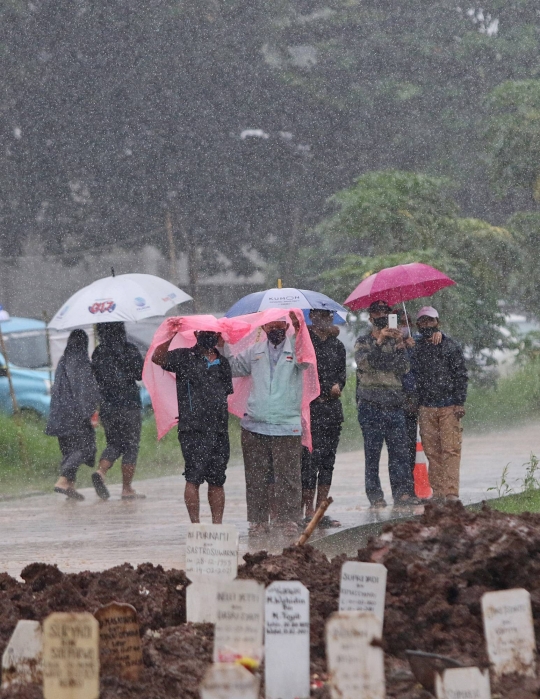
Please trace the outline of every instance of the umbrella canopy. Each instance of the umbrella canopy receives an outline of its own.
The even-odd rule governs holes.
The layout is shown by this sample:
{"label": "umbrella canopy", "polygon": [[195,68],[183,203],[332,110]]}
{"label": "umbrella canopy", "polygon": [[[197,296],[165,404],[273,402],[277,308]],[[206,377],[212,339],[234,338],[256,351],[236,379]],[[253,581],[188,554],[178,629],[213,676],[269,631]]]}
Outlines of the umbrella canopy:
{"label": "umbrella canopy", "polygon": [[349,296],[344,303],[352,310],[368,308],[373,301],[382,300],[391,305],[422,297],[430,296],[442,289],[455,284],[453,280],[438,270],[428,265],[421,263],[411,263],[384,269],[364,279]]}
{"label": "umbrella canopy", "polygon": [[327,296],[319,292],[293,288],[273,288],[267,290],[250,294],[237,301],[224,315],[229,318],[258,312],[270,309],[282,309],[286,310],[294,308],[302,309],[305,316],[307,311],[313,309],[334,311],[334,323],[343,324],[348,310]]}
{"label": "umbrella canopy", "polygon": [[62,307],[51,320],[48,327],[57,330],[64,330],[106,322],[125,321],[136,321],[155,316],[162,316],[175,305],[191,300],[190,296],[173,284],[154,275],[142,274],[126,274],[100,279],[75,293]]}

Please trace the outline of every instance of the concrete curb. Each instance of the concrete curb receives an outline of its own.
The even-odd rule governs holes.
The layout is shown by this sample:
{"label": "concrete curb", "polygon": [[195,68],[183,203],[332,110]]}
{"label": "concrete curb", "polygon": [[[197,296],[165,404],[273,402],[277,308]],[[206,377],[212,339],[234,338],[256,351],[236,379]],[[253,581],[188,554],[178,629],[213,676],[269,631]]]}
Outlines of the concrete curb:
{"label": "concrete curb", "polygon": [[[365,547],[369,539],[380,535],[385,525],[394,525],[420,518],[422,514],[412,514],[394,518],[390,518],[383,521],[360,525],[343,530],[320,538],[309,542],[315,548],[326,554],[330,558],[341,554],[345,554],[349,557],[356,557],[359,549]],[[465,505],[466,509],[477,510],[481,509],[484,501]]]}
{"label": "concrete curb", "polygon": [[309,542],[313,547],[321,551],[330,558],[341,554],[345,554],[349,557],[356,557],[359,549],[365,546],[369,538],[379,536],[384,526],[389,524],[393,525],[398,524],[421,517],[422,515],[412,515],[395,518],[391,518],[384,521],[366,524],[346,529],[337,533],[328,535],[314,541]]}

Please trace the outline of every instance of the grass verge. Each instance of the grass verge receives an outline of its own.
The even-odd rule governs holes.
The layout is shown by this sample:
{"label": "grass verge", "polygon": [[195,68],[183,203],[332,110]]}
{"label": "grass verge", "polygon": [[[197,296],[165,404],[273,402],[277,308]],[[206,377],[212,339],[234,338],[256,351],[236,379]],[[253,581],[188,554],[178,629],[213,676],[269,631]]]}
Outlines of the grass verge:
{"label": "grass verge", "polygon": [[[0,496],[31,491],[51,489],[57,476],[60,458],[57,440],[44,434],[44,422],[35,416],[23,416],[20,426],[11,416],[0,414]],[[532,362],[510,375],[500,380],[495,388],[470,387],[465,422],[465,429],[493,428],[515,424],[538,416],[540,412],[540,362]],[[183,461],[175,430],[171,430],[167,436],[158,442],[154,419],[152,415],[144,419],[136,479],[164,476],[183,472]],[[355,395],[355,375],[350,373],[342,398],[345,420],[343,426],[339,451],[359,450],[362,446],[362,437],[357,418]],[[241,459],[239,419],[231,416],[230,424],[231,458],[232,463]],[[91,470],[82,465],[79,472],[78,483],[80,487],[90,486]],[[105,445],[103,429],[97,428],[98,455]],[[111,470],[110,483],[119,482],[121,474],[118,464]]]}
{"label": "grass verge", "polygon": [[535,489],[516,494],[510,495],[488,501],[489,507],[509,514],[519,514],[525,512],[532,512],[530,513],[540,512],[540,489]]}
{"label": "grass verge", "polygon": [[509,375],[500,379],[494,387],[488,388],[473,386],[469,389],[466,407],[467,411],[464,421],[465,428],[469,427],[474,429],[505,426],[528,420],[538,416],[540,412],[540,362],[532,361]]}
{"label": "grass verge", "polygon": [[[23,415],[20,421],[0,413],[0,497],[32,491],[46,491],[51,490],[58,476],[61,457],[57,439],[44,434],[45,422],[35,415]],[[163,439],[158,441],[154,416],[150,415],[143,420],[139,456],[136,475],[137,480],[181,473],[183,469],[183,461],[176,430],[172,429]],[[232,418],[230,422],[231,454],[232,461],[240,459],[240,431],[238,418]],[[92,470],[83,465],[79,469],[77,481],[78,487],[90,487]],[[116,462],[108,477],[109,483],[117,483],[121,481],[120,462]],[[105,438],[103,428],[99,427],[96,434],[97,438],[98,458],[105,445]]]}

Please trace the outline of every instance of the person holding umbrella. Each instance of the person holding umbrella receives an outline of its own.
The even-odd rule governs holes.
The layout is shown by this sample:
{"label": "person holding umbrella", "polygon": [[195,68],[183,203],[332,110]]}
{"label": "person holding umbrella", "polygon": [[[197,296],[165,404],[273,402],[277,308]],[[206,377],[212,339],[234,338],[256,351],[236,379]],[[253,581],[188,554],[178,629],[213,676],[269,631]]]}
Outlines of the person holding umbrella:
{"label": "person holding umbrella", "polygon": [[136,382],[142,379],[143,358],[135,345],[127,341],[124,322],[98,323],[97,328],[99,343],[92,356],[92,369],[98,384],[101,396],[100,409],[100,418],[104,428],[107,444],[100,458],[98,469],[92,476],[92,481],[98,496],[102,499],[107,500],[111,496],[105,484],[105,476],[116,460],[122,456],[122,500],[131,500],[146,497],[135,492],[132,485],[138,455],[142,418],[141,413],[142,405],[139,388]]}
{"label": "person holding umbrella", "polygon": [[379,465],[383,442],[387,444],[389,459],[389,474],[394,503],[400,505],[419,504],[418,498],[410,494],[414,491],[408,456],[406,424],[403,407],[404,401],[402,378],[410,369],[403,336],[400,330],[388,328],[388,318],[391,308],[388,302],[377,300],[372,302],[368,309],[372,331],[367,335],[358,337],[355,347],[355,358],[357,366],[357,393],[358,417],[364,439],[365,463],[365,483],[366,493],[373,509],[386,506],[379,475]]}
{"label": "person holding umbrella", "polygon": [[425,306],[417,313],[417,325],[420,335],[413,352],[411,363],[416,382],[416,388],[419,401],[419,417],[420,431],[425,453],[429,462],[429,478],[435,500],[457,500],[459,496],[459,480],[462,434],[461,420],[465,413],[464,405],[466,400],[468,383],[468,375],[463,352],[457,342],[439,330],[439,315],[436,309],[430,306]]}
{"label": "person holding umbrella", "polygon": [[[446,287],[455,285],[454,281],[442,272],[426,264],[416,262],[382,269],[362,280],[344,302],[352,311],[367,308],[374,328],[372,335],[377,345],[386,345],[386,354],[380,362],[376,357],[377,352],[370,356],[370,341],[365,338],[359,338],[360,346],[359,358],[365,363],[367,372],[358,367],[359,420],[362,414],[364,438],[369,437],[366,446],[366,489],[372,487],[380,505],[385,505],[378,477],[378,458],[386,433],[390,462],[395,468],[402,458],[400,442],[407,448],[407,439],[403,411],[400,407],[403,398],[395,381],[406,374],[408,364],[405,345],[404,330],[389,331],[387,318],[381,317],[390,313],[390,304],[402,303],[405,323],[409,326],[405,305],[406,301],[429,296]],[[390,471],[390,477],[401,492],[413,493],[414,484],[408,467],[408,487],[402,490],[403,482],[401,466],[397,473]],[[374,403],[377,410],[373,410],[373,396],[386,399],[387,410],[377,416],[376,412],[383,407],[382,403]],[[393,332],[394,370],[386,371],[392,364],[389,350]],[[364,391],[365,383],[372,384],[370,390]],[[439,337],[435,334],[432,339],[434,347]],[[381,372],[378,379],[376,366],[380,366]],[[415,498],[411,495],[408,503],[414,502]],[[372,474],[376,474],[376,479],[372,480]],[[394,371],[400,363],[399,371]],[[407,339],[408,346],[413,344]],[[397,438],[398,433],[404,437]]]}
{"label": "person holding umbrella", "polygon": [[61,474],[54,488],[55,492],[76,500],[83,500],[84,496],[75,490],[76,477],[79,466],[84,463],[93,468],[95,464],[96,448],[95,432],[90,420],[97,408],[100,398],[98,386],[93,375],[88,353],[88,336],[84,330],[76,329],[70,333],[64,353],[57,366],[51,398],[50,412],[45,432],[49,435],[57,437],[62,455]]}

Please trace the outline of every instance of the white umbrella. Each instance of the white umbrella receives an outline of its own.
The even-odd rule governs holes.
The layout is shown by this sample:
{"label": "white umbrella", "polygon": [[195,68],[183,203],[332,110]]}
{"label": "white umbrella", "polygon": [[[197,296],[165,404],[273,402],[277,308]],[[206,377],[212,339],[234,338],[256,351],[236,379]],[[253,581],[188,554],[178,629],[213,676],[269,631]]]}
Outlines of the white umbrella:
{"label": "white umbrella", "polygon": [[92,325],[97,323],[121,321],[136,321],[155,316],[162,316],[175,305],[191,300],[190,296],[171,283],[156,276],[147,274],[126,274],[100,279],[75,293],[54,316],[48,325],[50,329],[62,330]]}

